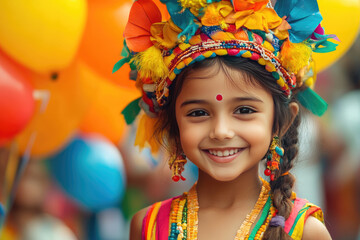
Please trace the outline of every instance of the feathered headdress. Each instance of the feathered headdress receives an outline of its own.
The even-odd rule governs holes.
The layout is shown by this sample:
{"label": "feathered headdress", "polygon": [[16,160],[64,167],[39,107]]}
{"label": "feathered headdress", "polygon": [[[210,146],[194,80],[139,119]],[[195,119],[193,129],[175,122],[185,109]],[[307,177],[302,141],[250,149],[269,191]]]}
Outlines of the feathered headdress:
{"label": "feathered headdress", "polygon": [[[160,0],[166,5],[170,18],[164,21],[156,4],[151,0],[136,0],[132,6],[124,34],[125,40],[123,57],[114,67],[113,71],[117,70],[127,61],[132,67],[133,78],[142,92],[142,98],[135,100],[123,111],[126,121],[130,124],[139,113],[140,107],[147,113],[148,117],[155,117],[166,103],[169,95],[169,88],[178,74],[187,66],[204,59],[224,55],[248,58],[257,62],[273,75],[274,79],[286,96],[291,96],[292,90],[305,84],[306,88],[297,94],[298,99],[304,106],[317,115],[323,115],[328,105],[312,89],[315,77],[312,59],[312,52],[329,52],[335,50],[337,44],[327,41],[332,38],[337,40],[336,35],[324,35],[323,29],[320,24],[322,20],[316,0],[278,0],[274,8],[268,0]],[[138,132],[144,132],[140,125]]]}

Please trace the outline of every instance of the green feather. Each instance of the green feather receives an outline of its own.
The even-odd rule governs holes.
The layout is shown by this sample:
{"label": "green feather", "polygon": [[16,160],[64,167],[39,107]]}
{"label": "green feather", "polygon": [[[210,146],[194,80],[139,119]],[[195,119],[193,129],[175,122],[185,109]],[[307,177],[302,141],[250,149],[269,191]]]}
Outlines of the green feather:
{"label": "green feather", "polygon": [[296,97],[300,103],[314,114],[318,116],[321,116],[326,112],[328,105],[319,95],[310,88],[308,88],[303,91],[299,92]]}
{"label": "green feather", "polygon": [[[114,66],[112,72],[113,73],[114,73],[120,69],[125,63],[129,63],[132,57],[131,53],[128,47],[127,46],[125,39],[123,43],[123,48],[121,54],[121,55],[123,58],[118,61]],[[132,64],[130,64],[132,71],[133,69]]]}
{"label": "green feather", "polygon": [[120,59],[116,64],[115,64],[113,68],[112,73],[114,73],[120,69],[125,63],[129,62],[129,59],[125,58]]}
{"label": "green feather", "polygon": [[133,123],[139,113],[141,109],[139,105],[139,100],[140,102],[141,97],[136,99],[127,105],[123,111],[121,112],[123,115],[127,124],[129,125]]}

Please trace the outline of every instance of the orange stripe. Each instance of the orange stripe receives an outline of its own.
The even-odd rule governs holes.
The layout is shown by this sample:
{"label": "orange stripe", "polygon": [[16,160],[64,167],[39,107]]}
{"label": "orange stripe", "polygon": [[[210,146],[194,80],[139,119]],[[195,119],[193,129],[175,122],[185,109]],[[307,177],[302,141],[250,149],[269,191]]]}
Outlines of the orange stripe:
{"label": "orange stripe", "polygon": [[145,223],[145,240],[148,240],[147,235],[148,235],[148,231],[149,221],[154,208],[154,205],[150,205],[152,206],[150,207],[146,216]]}
{"label": "orange stripe", "polygon": [[151,240],[151,237],[153,230],[154,225],[156,220],[157,214],[161,205],[161,202],[156,202],[158,203],[153,204],[153,208],[152,209],[150,217],[149,215],[149,220],[147,230],[146,238],[147,240]]}

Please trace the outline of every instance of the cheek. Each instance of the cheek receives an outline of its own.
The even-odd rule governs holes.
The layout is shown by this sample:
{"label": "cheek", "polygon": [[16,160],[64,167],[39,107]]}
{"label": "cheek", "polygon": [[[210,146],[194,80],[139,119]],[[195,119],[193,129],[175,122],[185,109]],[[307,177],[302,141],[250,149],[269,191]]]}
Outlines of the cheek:
{"label": "cheek", "polygon": [[253,123],[243,127],[243,131],[244,137],[247,141],[252,147],[255,151],[260,151],[260,152],[265,154],[269,146],[272,136],[272,125],[271,123],[261,122],[254,123],[256,122]]}
{"label": "cheek", "polygon": [[180,141],[184,151],[192,147],[197,147],[198,143],[197,144],[199,135],[200,137],[200,132],[198,127],[195,127],[191,124],[181,123],[183,124],[179,124]]}

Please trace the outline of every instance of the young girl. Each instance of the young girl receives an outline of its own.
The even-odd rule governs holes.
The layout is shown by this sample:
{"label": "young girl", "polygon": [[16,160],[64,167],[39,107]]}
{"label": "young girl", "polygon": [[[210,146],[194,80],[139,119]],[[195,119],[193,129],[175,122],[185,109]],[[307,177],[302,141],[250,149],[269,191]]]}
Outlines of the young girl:
{"label": "young girl", "polygon": [[[321,52],[332,51],[336,45],[326,40],[332,36],[323,34],[320,24],[321,19],[316,1],[278,1],[274,10],[269,1],[263,0],[206,1],[202,0],[164,0],[171,18],[163,21],[156,5],[150,0],[138,0],[133,5],[124,34],[129,55],[114,67],[116,71],[125,61],[130,61],[138,86],[143,92],[142,98],[129,105],[124,111],[125,118],[130,123],[138,113],[138,104],[147,114],[140,118],[136,143],[141,147],[147,144],[156,150],[155,138],[168,150],[171,157],[169,161],[174,181],[185,180],[181,174],[188,159],[199,167],[198,181],[187,193],[155,204],[138,212],[131,222],[130,239],[181,239],[332,239],[323,223],[323,217],[321,209],[303,199],[298,198],[292,190],[295,179],[290,172],[297,154],[297,128],[300,122],[299,102],[318,116],[326,110],[325,102],[310,88],[314,81],[311,53],[321,48]],[[265,180],[259,176],[259,165],[265,159]]]}

